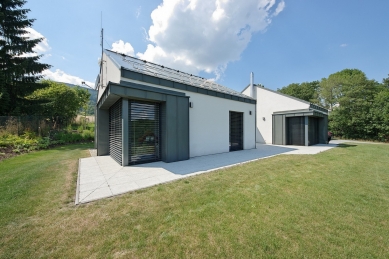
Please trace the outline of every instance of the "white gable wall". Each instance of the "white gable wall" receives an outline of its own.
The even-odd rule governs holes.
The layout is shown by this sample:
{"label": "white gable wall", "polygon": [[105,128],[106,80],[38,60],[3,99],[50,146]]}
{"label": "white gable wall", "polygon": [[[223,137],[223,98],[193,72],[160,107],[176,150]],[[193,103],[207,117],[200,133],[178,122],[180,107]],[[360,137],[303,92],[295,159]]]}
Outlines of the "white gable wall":
{"label": "white gable wall", "polygon": [[[256,91],[257,109],[256,113],[257,119],[257,127],[256,142],[261,143],[272,144],[272,115],[274,112],[295,110],[304,109],[309,109],[310,104],[304,101],[300,101],[291,97],[286,96],[258,86],[256,86]],[[242,93],[247,92],[249,88]]]}
{"label": "white gable wall", "polygon": [[[189,108],[189,124],[190,146],[190,157],[200,156],[225,152],[229,152],[229,111],[243,112],[244,134],[243,132],[244,142],[244,149],[251,149],[255,148],[255,104],[245,103],[207,95],[161,86],[129,79],[125,78],[121,78],[121,80],[150,86],[184,93],[191,98],[188,100],[193,103],[193,108]],[[252,115],[248,114],[251,110]]]}
{"label": "white gable wall", "polygon": [[100,74],[100,87],[98,92],[98,96],[97,100],[99,100],[104,90],[108,83],[108,82],[119,83],[120,83],[121,71],[120,67],[118,64],[114,63],[112,59],[107,57],[106,53],[103,53],[103,65],[102,70]]}

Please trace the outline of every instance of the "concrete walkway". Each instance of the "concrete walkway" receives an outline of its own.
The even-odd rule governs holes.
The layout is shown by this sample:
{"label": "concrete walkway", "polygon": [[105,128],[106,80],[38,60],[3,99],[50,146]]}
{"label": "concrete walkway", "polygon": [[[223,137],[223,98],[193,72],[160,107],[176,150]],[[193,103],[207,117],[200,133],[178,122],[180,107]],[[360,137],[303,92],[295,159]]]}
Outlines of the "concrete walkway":
{"label": "concrete walkway", "polygon": [[85,203],[100,199],[109,197],[144,188],[207,172],[248,162],[270,157],[281,154],[316,154],[330,149],[336,146],[343,141],[331,141],[330,145],[300,146],[287,146],[265,145],[259,144],[256,149],[239,151],[191,158],[189,160],[171,163],[157,162],[133,166],[127,166],[123,167],[118,164],[109,156],[95,156],[80,159],[79,166],[76,196],[75,204]]}

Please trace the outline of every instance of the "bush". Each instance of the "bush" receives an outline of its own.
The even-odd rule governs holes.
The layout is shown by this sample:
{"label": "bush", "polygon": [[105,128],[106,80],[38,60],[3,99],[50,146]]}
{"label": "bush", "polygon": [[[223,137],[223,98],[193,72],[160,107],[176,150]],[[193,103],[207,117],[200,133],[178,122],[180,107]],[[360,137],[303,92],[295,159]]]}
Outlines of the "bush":
{"label": "bush", "polygon": [[82,133],[82,135],[83,139],[87,141],[92,140],[94,140],[94,132],[92,132],[89,130],[84,130]]}
{"label": "bush", "polygon": [[4,134],[0,136],[0,147],[11,147],[14,153],[19,153],[28,152],[34,150],[46,149],[51,146],[84,141],[92,141],[94,138],[94,133],[89,130],[84,130],[80,133],[75,133],[64,131],[50,131],[50,137],[38,137],[35,133],[31,132],[27,132],[20,136],[15,135],[11,134]]}
{"label": "bush", "polygon": [[51,144],[52,144],[49,137],[43,137],[45,138],[40,138],[37,145],[38,148],[36,149],[45,149],[49,147],[50,145]]}
{"label": "bush", "polygon": [[84,129],[84,128],[81,124],[77,129],[78,133],[82,133]]}

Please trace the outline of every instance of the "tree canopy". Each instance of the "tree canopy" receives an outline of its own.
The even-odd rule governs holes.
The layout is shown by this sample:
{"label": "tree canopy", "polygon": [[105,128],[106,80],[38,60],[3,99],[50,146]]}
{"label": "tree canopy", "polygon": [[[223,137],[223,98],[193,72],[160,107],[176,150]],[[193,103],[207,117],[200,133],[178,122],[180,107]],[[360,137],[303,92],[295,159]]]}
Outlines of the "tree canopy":
{"label": "tree canopy", "polygon": [[90,93],[86,89],[79,87],[75,88],[71,88],[65,84],[52,81],[48,80],[45,80],[40,83],[45,87],[36,90],[25,98],[31,101],[36,101],[38,104],[34,108],[36,114],[46,116],[55,122],[59,120],[70,120],[74,118],[77,114],[81,107],[85,106],[89,101]]}
{"label": "tree canopy", "polygon": [[389,75],[388,73],[388,77],[383,79],[382,85],[389,89]]}
{"label": "tree canopy", "polygon": [[354,139],[365,139],[385,141],[389,141],[389,78],[384,78],[381,84],[374,80],[369,80],[364,72],[357,69],[344,69],[344,70],[334,73],[325,78],[320,81],[315,81],[310,83],[292,84],[277,90],[283,93],[314,103],[321,105],[329,110],[329,129],[337,136]]}
{"label": "tree canopy", "polygon": [[27,29],[32,26],[34,19],[29,19],[27,16],[29,9],[22,9],[26,1],[22,0],[4,0],[0,2],[0,99],[0,115],[11,115],[28,114],[31,107],[34,103],[24,98],[45,85],[37,83],[42,77],[41,72],[51,66],[47,64],[37,62],[42,56],[35,53],[33,48],[44,39],[40,38],[36,39],[29,39]]}
{"label": "tree canopy", "polygon": [[316,104],[320,104],[320,101],[318,93],[318,88],[320,87],[319,82],[320,81],[315,81],[311,82],[304,82],[300,84],[298,83],[294,83],[290,84],[287,86],[276,90],[278,91],[285,94],[296,97],[303,100]]}

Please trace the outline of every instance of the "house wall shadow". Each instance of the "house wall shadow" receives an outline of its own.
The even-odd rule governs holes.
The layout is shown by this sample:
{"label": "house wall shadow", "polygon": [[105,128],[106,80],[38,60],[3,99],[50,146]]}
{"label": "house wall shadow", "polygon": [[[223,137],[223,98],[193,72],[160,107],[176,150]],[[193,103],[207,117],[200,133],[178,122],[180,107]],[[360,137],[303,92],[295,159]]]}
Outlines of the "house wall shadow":
{"label": "house wall shadow", "polygon": [[162,168],[174,174],[179,175],[188,175],[194,173],[200,173],[206,171],[213,170],[218,168],[231,166],[237,164],[247,162],[254,160],[272,156],[292,151],[297,149],[278,146],[266,145],[257,145],[257,149],[244,150],[232,152],[210,155],[205,156],[193,157],[188,160],[170,163],[161,162],[157,162],[139,165],[132,167],[149,168]]}

